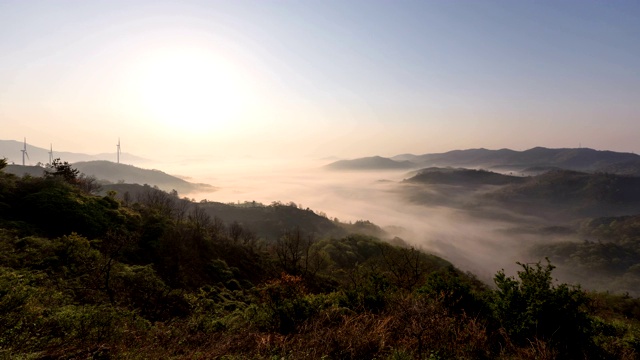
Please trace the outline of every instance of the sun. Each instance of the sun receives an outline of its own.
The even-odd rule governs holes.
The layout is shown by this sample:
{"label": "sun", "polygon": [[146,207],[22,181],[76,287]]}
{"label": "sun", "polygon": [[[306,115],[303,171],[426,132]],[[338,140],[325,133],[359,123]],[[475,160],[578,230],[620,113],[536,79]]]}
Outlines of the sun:
{"label": "sun", "polygon": [[139,102],[143,110],[155,124],[167,127],[171,130],[180,130],[203,131],[222,127],[233,122],[247,110],[252,96],[250,84],[246,76],[236,64],[210,51],[178,48],[152,54],[139,70],[138,91]]}

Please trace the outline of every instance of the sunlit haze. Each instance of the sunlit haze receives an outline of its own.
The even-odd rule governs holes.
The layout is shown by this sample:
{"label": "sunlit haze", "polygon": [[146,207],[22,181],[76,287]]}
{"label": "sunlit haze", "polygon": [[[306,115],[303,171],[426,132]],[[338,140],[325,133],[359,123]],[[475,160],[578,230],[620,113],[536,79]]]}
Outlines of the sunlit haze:
{"label": "sunlit haze", "polygon": [[640,131],[640,23],[638,2],[466,1],[389,2],[385,1],[180,1],[121,1],[99,2],[61,1],[4,1],[0,5],[0,111],[3,139],[27,139],[31,145],[46,147],[51,143],[59,150],[92,153],[114,152],[117,138],[121,137],[124,151],[148,158],[200,156],[215,160],[233,157],[273,158],[384,155],[436,152],[462,148],[510,148],[520,150],[535,146],[562,147],[587,147],[633,152],[638,151],[637,135]]}

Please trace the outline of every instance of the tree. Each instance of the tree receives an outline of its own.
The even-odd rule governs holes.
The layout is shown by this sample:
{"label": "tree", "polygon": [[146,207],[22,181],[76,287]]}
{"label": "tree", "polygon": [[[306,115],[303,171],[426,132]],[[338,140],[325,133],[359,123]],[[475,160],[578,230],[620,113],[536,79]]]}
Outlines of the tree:
{"label": "tree", "polygon": [[79,170],[73,168],[67,161],[63,162],[57,157],[45,172],[45,177],[49,178],[58,177],[71,184],[77,184],[78,180]]}
{"label": "tree", "polygon": [[407,248],[393,248],[380,244],[379,247],[386,267],[391,279],[396,286],[405,290],[412,291],[424,282],[425,277],[431,269],[424,259],[424,254],[413,247]]}
{"label": "tree", "polygon": [[84,191],[89,194],[93,194],[97,193],[102,189],[102,185],[100,184],[95,176],[91,175],[88,176],[84,174],[81,174],[76,178],[78,187]]}
{"label": "tree", "polygon": [[233,241],[233,242],[237,244],[244,231],[243,227],[236,221],[235,221],[230,225],[229,230],[229,236]]}
{"label": "tree", "polygon": [[309,254],[311,246],[314,242],[313,236],[309,235],[305,237],[305,236],[298,226],[296,228],[290,231],[285,231],[282,237],[277,240],[274,248],[280,267],[285,271],[291,274],[298,274],[302,271],[306,272],[309,268]]}
{"label": "tree", "polygon": [[556,349],[561,357],[572,358],[582,358],[583,352],[589,351],[590,337],[592,330],[590,320],[585,309],[588,299],[585,293],[578,287],[572,287],[566,284],[554,285],[551,273],[554,268],[547,259],[547,266],[542,266],[540,262],[533,265],[517,263],[524,269],[518,272],[518,279],[507,277],[501,269],[493,279],[498,288],[495,292],[494,304],[497,318],[513,342],[522,345],[538,340],[544,341]]}

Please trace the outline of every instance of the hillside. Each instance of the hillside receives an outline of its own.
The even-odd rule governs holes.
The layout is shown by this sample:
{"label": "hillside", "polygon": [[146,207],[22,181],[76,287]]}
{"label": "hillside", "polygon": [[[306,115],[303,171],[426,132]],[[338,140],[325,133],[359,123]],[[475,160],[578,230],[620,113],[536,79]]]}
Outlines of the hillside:
{"label": "hillside", "polygon": [[605,165],[599,168],[598,171],[623,175],[637,176],[640,177],[640,161],[636,160],[637,159],[632,159],[632,160],[616,162],[614,163]]}
{"label": "hillside", "polygon": [[[178,359],[231,357],[259,359],[285,358],[388,359],[433,357],[487,359],[527,359],[555,353],[559,358],[620,358],[635,351],[635,343],[626,341],[638,333],[640,301],[628,297],[585,293],[581,289],[553,282],[551,264],[525,264],[514,278],[498,271],[493,289],[441,259],[413,248],[395,246],[365,235],[313,238],[303,222],[297,229],[284,229],[281,237],[269,242],[246,234],[243,224],[221,222],[219,215],[234,209],[218,204],[193,204],[157,190],[130,202],[87,194],[74,183],[57,178],[17,177],[0,171],[0,353],[11,357],[49,359],[88,358],[173,358]],[[209,205],[216,210],[216,219],[201,210]],[[276,203],[270,211],[294,211]]]}
{"label": "hillside", "polygon": [[38,177],[43,176],[45,168],[40,166],[33,166],[11,165],[7,165],[4,171],[7,173],[13,174],[17,176],[21,176],[26,175]]}
{"label": "hillside", "polygon": [[504,175],[489,171],[459,168],[444,168],[432,167],[419,170],[417,174],[405,181],[411,183],[436,184],[441,184],[461,186],[469,186],[474,187],[486,185],[504,185],[517,183],[521,183],[524,179],[520,177]]}
{"label": "hillside", "polygon": [[[338,236],[345,236],[347,232],[340,223],[336,223],[308,209],[301,209],[294,206],[286,205],[275,202],[269,205],[252,202],[248,202],[241,204],[228,204],[210,201],[197,203],[197,205],[202,211],[212,218],[216,218],[228,224],[236,222],[255,235],[269,241],[274,241],[282,235],[283,231],[298,228],[304,229],[315,237]],[[162,191],[149,186],[134,184],[109,184],[103,186],[101,194],[105,195],[112,190],[117,192],[116,197],[127,203],[135,202],[158,201],[174,203],[187,210],[196,205],[183,199],[169,196]],[[350,231],[350,233],[358,233],[358,231]]]}
{"label": "hillside", "polygon": [[567,170],[556,170],[547,172],[541,175],[526,178],[522,183],[509,185],[492,193],[494,197],[510,201],[544,202],[553,205],[559,203],[569,203],[587,206],[614,206],[624,209],[629,207],[636,208],[640,207],[640,178],[636,177],[600,173],[592,174]]}
{"label": "hillside", "polygon": [[516,214],[536,217],[537,221],[550,222],[548,226],[565,226],[567,221],[573,221],[588,217],[615,216],[634,215],[640,213],[640,177],[602,173],[591,173],[556,169],[533,176],[519,177],[503,175],[487,171],[456,168],[428,168],[417,172],[414,176],[399,184],[398,191],[406,201],[424,206],[443,206],[468,212],[481,219],[508,219]]}
{"label": "hillside", "polygon": [[353,170],[357,171],[362,170],[385,170],[408,169],[414,168],[415,164],[408,161],[396,161],[391,159],[378,156],[370,157],[349,160],[342,160],[331,163],[324,167],[331,170]]}
{"label": "hillside", "polygon": [[604,288],[621,293],[626,293],[637,297],[640,293],[640,215],[633,216],[607,217],[584,220],[579,231],[581,242],[565,241],[557,243],[540,244],[534,247],[533,254],[548,257],[555,263],[561,266],[563,272],[585,286],[593,288]]}
{"label": "hillside", "polygon": [[540,175],[523,178],[522,182],[502,186],[489,192],[471,194],[478,209],[499,209],[513,213],[525,214],[543,218],[559,224],[565,221],[577,220],[586,217],[615,216],[631,215],[640,213],[640,178],[635,177],[598,173],[594,174],[565,170],[555,170]]}
{"label": "hillside", "polygon": [[282,236],[283,229],[293,229],[298,227],[304,229],[308,233],[318,237],[337,237],[346,235],[348,233],[338,224],[324,217],[318,215],[311,210],[300,209],[296,207],[277,203],[267,206],[259,204],[255,204],[247,203],[241,206],[212,202],[200,203],[201,208],[208,214],[213,217],[218,217],[227,223],[231,223],[235,221],[252,230],[259,236],[273,241]]}
{"label": "hillside", "polygon": [[166,191],[176,190],[180,193],[186,193],[197,190],[202,190],[215,191],[214,187],[207,184],[199,184],[191,183],[179,178],[165,173],[159,170],[154,170],[144,169],[130,165],[122,164],[106,161],[90,161],[88,162],[81,162],[75,163],[72,165],[86,175],[92,175],[99,179],[114,183],[121,182],[135,184],[145,184],[154,185]]}
{"label": "hillside", "polygon": [[[462,212],[465,224],[475,224],[480,228],[489,224],[491,230],[482,236],[489,238],[500,238],[499,244],[505,249],[501,254],[513,249],[523,257],[533,259],[549,258],[558,267],[557,274],[561,280],[579,284],[587,289],[625,293],[635,296],[639,296],[640,273],[640,177],[598,173],[591,173],[554,169],[538,175],[525,177],[511,177],[480,170],[445,168],[427,168],[399,185],[399,190],[406,200],[435,212],[440,208]],[[530,168],[531,173],[547,170],[543,168]]]}

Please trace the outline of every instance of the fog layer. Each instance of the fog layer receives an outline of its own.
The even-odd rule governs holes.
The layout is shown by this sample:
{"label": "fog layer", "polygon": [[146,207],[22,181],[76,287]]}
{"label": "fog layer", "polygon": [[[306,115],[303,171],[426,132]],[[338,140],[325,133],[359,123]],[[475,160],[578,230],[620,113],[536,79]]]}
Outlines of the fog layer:
{"label": "fog layer", "polygon": [[358,220],[368,220],[386,229],[390,238],[397,236],[414,246],[441,256],[460,268],[472,272],[488,282],[497,270],[515,271],[517,262],[528,262],[541,260],[527,255],[534,244],[566,239],[567,235],[547,234],[541,235],[539,229],[554,224],[535,216],[524,216],[504,209],[478,206],[475,194],[482,190],[474,189],[473,193],[454,187],[406,184],[403,180],[410,176],[406,171],[362,172],[336,172],[321,169],[326,160],[269,162],[255,159],[244,159],[224,163],[179,163],[159,165],[176,174],[186,175],[189,181],[208,183],[216,187],[217,191],[181,194],[197,201],[204,200],[229,203],[257,202],[267,204],[274,202],[294,203],[303,208],[309,208],[332,219],[336,218],[343,222],[354,222]]}

